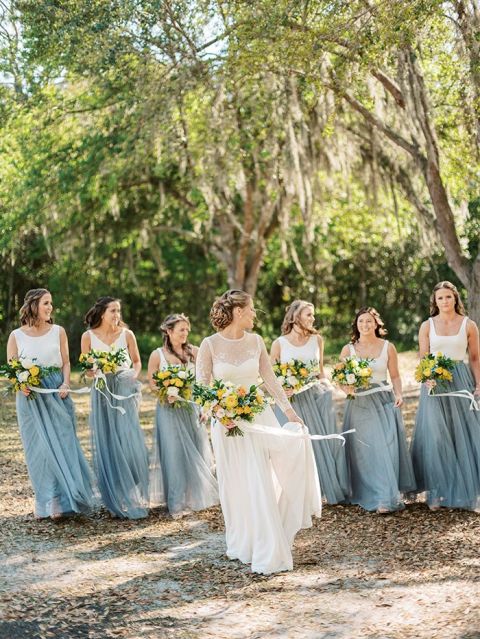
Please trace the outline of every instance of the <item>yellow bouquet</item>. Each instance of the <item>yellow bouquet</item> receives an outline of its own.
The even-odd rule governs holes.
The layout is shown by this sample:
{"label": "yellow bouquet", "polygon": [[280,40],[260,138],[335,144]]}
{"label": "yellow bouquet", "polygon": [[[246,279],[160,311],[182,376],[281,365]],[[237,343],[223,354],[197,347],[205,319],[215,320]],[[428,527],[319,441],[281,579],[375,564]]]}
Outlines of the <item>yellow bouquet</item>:
{"label": "yellow bouquet", "polygon": [[227,429],[226,436],[243,436],[243,432],[237,423],[241,421],[253,422],[255,415],[263,411],[269,403],[260,387],[252,384],[249,388],[220,380],[215,380],[211,386],[204,386],[196,383],[193,390],[195,402],[203,408],[204,414],[217,420]]}

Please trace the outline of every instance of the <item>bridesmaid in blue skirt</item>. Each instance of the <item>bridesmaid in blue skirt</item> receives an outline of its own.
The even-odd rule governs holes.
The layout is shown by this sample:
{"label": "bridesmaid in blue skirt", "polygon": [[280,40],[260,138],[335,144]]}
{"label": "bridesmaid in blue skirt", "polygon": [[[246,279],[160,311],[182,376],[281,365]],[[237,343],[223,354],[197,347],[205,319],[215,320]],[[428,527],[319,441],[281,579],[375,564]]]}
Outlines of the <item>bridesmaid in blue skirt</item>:
{"label": "bridesmaid in blue skirt", "polygon": [[[347,399],[344,417],[343,430],[354,428],[356,432],[348,436],[345,447],[351,482],[349,502],[360,505],[364,510],[385,513],[404,508],[403,494],[414,490],[416,485],[411,459],[408,450],[400,407],[403,403],[401,382],[395,346],[382,337],[387,333],[376,309],[369,307],[360,309],[353,322],[351,342],[342,349],[340,357],[370,358],[373,374],[370,389],[356,390],[352,387],[344,387],[344,391],[355,395],[354,399]],[[392,384],[387,384],[387,370]]]}
{"label": "bridesmaid in blue skirt", "polygon": [[[199,421],[198,411],[195,405],[163,405],[158,402],[156,410],[150,492],[152,506],[166,505],[172,516],[179,516],[189,511],[196,511],[208,508],[219,503],[217,482],[213,474],[213,457],[206,429]],[[168,316],[162,324],[163,346],[151,353],[148,366],[148,375],[152,391],[156,388],[152,376],[156,371],[165,369],[171,364],[185,366],[193,371],[198,349],[187,342],[191,324],[184,314],[174,314]]]}
{"label": "bridesmaid in blue skirt", "polygon": [[48,518],[57,519],[68,513],[88,513],[95,504],[91,473],[80,446],[76,433],[76,420],[73,402],[69,396],[70,366],[67,336],[63,328],[52,323],[52,297],[48,290],[40,288],[28,291],[20,312],[21,326],[10,334],[7,347],[7,359],[18,358],[33,361],[37,366],[58,368],[42,380],[40,387],[59,390],[50,394],[35,393],[32,400],[27,396],[34,391],[27,390],[16,393],[17,416],[29,474],[35,495],[35,515],[37,519]]}
{"label": "bridesmaid in blue skirt", "polygon": [[[106,375],[106,389],[92,387],[90,422],[94,468],[102,500],[113,517],[136,519],[148,516],[148,455],[139,419],[140,384],[137,379],[141,369],[141,361],[135,337],[122,321],[120,300],[110,297],[100,297],[85,316],[85,322],[89,328],[82,336],[81,346],[82,354],[92,349],[106,351],[124,349],[126,353],[126,361],[117,373]],[[114,398],[112,393],[124,399]]]}
{"label": "bridesmaid in blue skirt", "polygon": [[[271,350],[271,360],[273,365],[278,361],[285,363],[292,359],[299,360],[306,363],[316,363],[319,368],[319,383],[291,397],[292,406],[308,427],[310,434],[325,435],[337,433],[336,418],[331,385],[324,372],[323,365],[323,340],[314,327],[314,307],[311,303],[296,299],[287,309],[282,325],[282,336],[273,342]],[[328,440],[326,441],[312,441],[318,475],[322,494],[330,505],[344,502],[348,493],[349,483],[344,449],[339,440]],[[275,406],[275,413],[281,424],[288,421],[279,408]]]}
{"label": "bridesmaid in blue skirt", "polygon": [[[436,387],[432,396],[428,394],[429,389],[434,387],[434,382],[427,383],[422,386],[412,445],[412,454],[419,492],[425,491],[428,505],[433,510],[443,507],[468,509],[478,511],[480,507],[480,411],[470,409],[470,401],[467,397],[443,396],[439,394],[461,391],[468,391],[476,397],[478,407],[480,396],[479,336],[477,325],[466,316],[457,288],[447,280],[435,285],[430,302],[430,318],[422,324],[419,334],[419,353],[421,358],[428,353],[436,354],[440,352],[456,361],[452,382],[443,382]],[[469,366],[464,363],[468,353]]]}

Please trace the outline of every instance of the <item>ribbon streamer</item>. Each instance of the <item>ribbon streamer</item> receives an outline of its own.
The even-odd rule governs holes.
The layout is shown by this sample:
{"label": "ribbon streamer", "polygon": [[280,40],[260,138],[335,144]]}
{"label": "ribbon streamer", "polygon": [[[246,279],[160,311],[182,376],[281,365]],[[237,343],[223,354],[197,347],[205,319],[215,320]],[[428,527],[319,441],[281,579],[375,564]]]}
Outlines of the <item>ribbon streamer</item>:
{"label": "ribbon streamer", "polygon": [[[310,435],[307,427],[303,427],[299,422],[287,422],[283,427],[279,428],[272,427],[259,424],[252,424],[244,421],[241,426],[248,433],[265,435],[288,438],[311,440],[330,440],[337,439],[341,441],[343,447],[346,441],[344,435],[355,432],[355,429],[350,429],[339,434],[321,435]],[[224,428],[226,428],[217,420],[213,420],[216,422]],[[299,432],[298,428],[302,429]]]}
{"label": "ribbon streamer", "polygon": [[126,412],[124,408],[120,406],[113,406],[106,394],[102,390],[99,386],[101,380],[103,381],[104,387],[112,398],[122,401],[132,398],[137,397],[141,395],[138,391],[127,396],[118,395],[114,393],[112,393],[108,387],[106,375],[101,371],[97,371],[95,378],[94,387],[106,400],[110,408],[117,410],[124,416]]}
{"label": "ribbon streamer", "polygon": [[468,390],[464,389],[458,391],[445,393],[434,393],[434,389],[430,388],[427,394],[431,397],[457,397],[466,399],[470,400],[470,404],[469,409],[471,410],[480,411],[480,400],[476,400],[474,395],[470,392]]}
{"label": "ribbon streamer", "polygon": [[[36,387],[28,386],[27,388],[32,391],[41,394],[46,394],[59,393],[66,389],[56,388],[58,389],[52,389]],[[72,389],[67,389],[68,393],[82,394],[86,394],[91,392],[89,387],[84,387],[76,390]]]}
{"label": "ribbon streamer", "polygon": [[375,387],[373,387],[364,391],[361,391],[355,392],[355,396],[366,396],[374,393],[392,391],[394,387],[390,384],[386,384],[380,383],[380,385]]}

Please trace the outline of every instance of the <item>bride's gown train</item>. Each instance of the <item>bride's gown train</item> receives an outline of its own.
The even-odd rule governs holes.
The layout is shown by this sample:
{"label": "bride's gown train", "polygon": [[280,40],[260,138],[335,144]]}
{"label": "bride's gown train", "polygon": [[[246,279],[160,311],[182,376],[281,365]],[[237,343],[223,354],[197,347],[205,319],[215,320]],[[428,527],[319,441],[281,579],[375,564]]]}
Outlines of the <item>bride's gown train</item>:
{"label": "bride's gown train", "polygon": [[[312,525],[312,515],[321,515],[320,491],[311,442],[300,436],[303,428],[298,424],[289,427],[298,432],[299,436],[288,436],[281,427],[271,408],[267,407],[256,419],[254,424],[242,423],[243,437],[226,437],[226,428],[215,421],[212,426],[212,441],[215,455],[220,498],[226,529],[227,557],[251,564],[253,572],[268,574],[293,568],[291,548],[296,532]],[[263,340],[256,334],[245,333],[242,338],[234,340],[216,334],[203,340],[197,359],[197,380],[206,385],[213,379],[220,379],[248,387],[262,379],[268,391],[283,410],[289,407],[288,399],[273,373]]]}

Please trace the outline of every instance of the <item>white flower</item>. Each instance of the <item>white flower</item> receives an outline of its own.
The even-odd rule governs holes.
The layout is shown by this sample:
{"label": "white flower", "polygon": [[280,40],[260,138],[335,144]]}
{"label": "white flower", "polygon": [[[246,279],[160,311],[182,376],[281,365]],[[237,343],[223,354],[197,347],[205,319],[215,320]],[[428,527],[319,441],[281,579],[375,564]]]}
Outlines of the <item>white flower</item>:
{"label": "white flower", "polygon": [[288,384],[292,387],[294,387],[298,384],[298,380],[295,376],[291,375],[289,376],[288,376],[286,380]]}
{"label": "white flower", "polygon": [[188,376],[187,375],[186,371],[180,370],[177,374],[178,378],[183,379],[184,379]]}
{"label": "white flower", "polygon": [[346,376],[346,381],[348,385],[350,385],[354,384],[356,380],[356,376],[353,374],[351,373]]}
{"label": "white flower", "polygon": [[179,393],[179,389],[178,387],[170,386],[167,389],[167,396],[176,397],[178,397]]}
{"label": "white flower", "polygon": [[29,371],[28,370],[26,371],[22,371],[17,373],[17,377],[20,382],[26,382],[28,379],[29,375]]}
{"label": "white flower", "polygon": [[20,361],[22,365],[25,369],[29,369],[33,367],[34,366],[34,362],[31,360],[26,358],[24,359],[21,358]]}
{"label": "white flower", "polygon": [[285,378],[284,376],[280,376],[276,379],[278,379],[279,383],[283,386],[285,382]]}
{"label": "white flower", "polygon": [[224,417],[226,413],[224,409],[222,408],[221,408],[216,411],[215,416],[216,418],[220,419]]}

